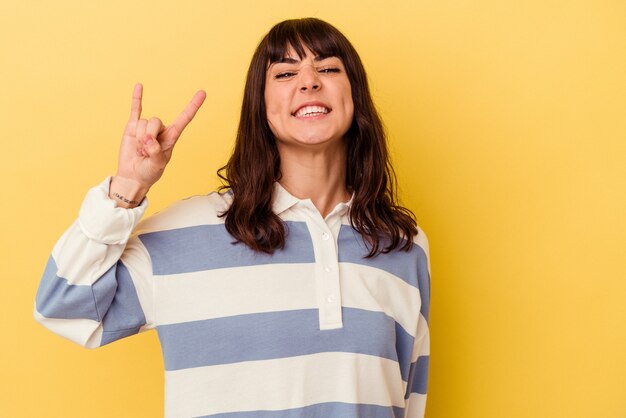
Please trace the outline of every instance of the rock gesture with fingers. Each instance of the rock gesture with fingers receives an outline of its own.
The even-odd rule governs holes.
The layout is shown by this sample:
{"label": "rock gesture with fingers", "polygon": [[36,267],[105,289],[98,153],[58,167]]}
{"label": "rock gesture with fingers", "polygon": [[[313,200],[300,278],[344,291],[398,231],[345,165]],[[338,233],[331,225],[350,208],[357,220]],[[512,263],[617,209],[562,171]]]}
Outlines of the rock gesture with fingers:
{"label": "rock gesture with fingers", "polygon": [[197,92],[187,106],[171,125],[165,126],[159,118],[141,119],[143,85],[136,83],[133,93],[130,117],[125,128],[120,148],[119,160],[117,174],[111,181],[109,197],[117,202],[118,206],[127,208],[139,205],[152,185],[158,181],[171,158],[173,148],[185,128],[189,124],[204,101],[206,96],[205,92],[201,90]]}

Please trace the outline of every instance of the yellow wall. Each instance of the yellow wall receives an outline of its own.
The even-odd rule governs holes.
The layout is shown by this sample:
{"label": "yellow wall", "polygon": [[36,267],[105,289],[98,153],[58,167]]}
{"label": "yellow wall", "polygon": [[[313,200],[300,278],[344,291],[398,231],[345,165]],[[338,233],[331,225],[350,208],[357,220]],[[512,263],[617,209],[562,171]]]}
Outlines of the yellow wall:
{"label": "yellow wall", "polygon": [[163,366],[156,332],[145,333],[90,352],[49,333],[31,318],[37,284],[54,242],[75,217],[85,191],[115,170],[118,141],[125,124],[133,83],[144,82],[144,115],[171,121],[198,88],[207,89],[208,100],[182,138],[164,178],[151,192],[151,213],[184,196],[208,192],[217,185],[215,171],[226,159],[234,137],[246,66],[259,39],[277,20],[313,15],[334,23],[354,42],[368,68],[376,100],[388,128],[404,202],[415,211],[432,244],[432,353],[427,418],[626,417],[626,2],[622,1],[426,1],[402,2],[318,0],[314,2],[194,1],[91,2],[59,0],[47,2],[4,1],[0,6],[0,121],[3,158],[0,170],[2,200],[0,333],[0,417],[157,417],[163,415]]}

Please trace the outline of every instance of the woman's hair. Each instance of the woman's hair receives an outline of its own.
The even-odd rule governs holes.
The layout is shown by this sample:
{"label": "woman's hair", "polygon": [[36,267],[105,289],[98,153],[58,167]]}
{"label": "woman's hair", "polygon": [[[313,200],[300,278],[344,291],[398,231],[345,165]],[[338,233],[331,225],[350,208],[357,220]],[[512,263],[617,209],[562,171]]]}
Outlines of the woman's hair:
{"label": "woman's hair", "polygon": [[254,250],[269,253],[285,245],[285,224],[272,210],[272,197],[275,183],[281,175],[279,154],[275,139],[267,120],[264,96],[266,75],[269,65],[285,57],[290,45],[302,60],[305,55],[304,46],[317,55],[339,57],[343,63],[351,86],[354,109],[353,121],[345,137],[347,148],[346,188],[354,193],[349,215],[352,226],[368,244],[370,249],[368,258],[400,248],[409,251],[412,245],[412,237],[418,232],[412,211],[397,204],[395,174],[389,160],[384,129],[371,97],[364,67],[355,49],[343,34],[333,26],[316,18],[285,20],[274,26],[258,45],[248,69],[239,125],[234,151],[227,164],[217,172],[223,183],[221,190],[230,189],[233,194],[232,205],[220,216],[225,216],[225,227],[234,238]]}

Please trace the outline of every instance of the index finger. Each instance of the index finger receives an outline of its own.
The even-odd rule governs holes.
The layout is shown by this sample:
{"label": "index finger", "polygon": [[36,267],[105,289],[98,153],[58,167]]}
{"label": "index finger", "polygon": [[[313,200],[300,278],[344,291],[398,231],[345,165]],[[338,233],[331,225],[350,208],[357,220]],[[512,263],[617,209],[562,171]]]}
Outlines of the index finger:
{"label": "index finger", "polygon": [[130,120],[139,120],[141,114],[142,108],[142,95],[143,87],[141,83],[137,83],[134,87],[132,99],[131,103],[131,107]]}
{"label": "index finger", "polygon": [[173,129],[177,135],[180,135],[185,128],[191,121],[203,103],[206,97],[206,92],[202,90],[197,91],[192,99],[186,107],[176,119],[172,124]]}

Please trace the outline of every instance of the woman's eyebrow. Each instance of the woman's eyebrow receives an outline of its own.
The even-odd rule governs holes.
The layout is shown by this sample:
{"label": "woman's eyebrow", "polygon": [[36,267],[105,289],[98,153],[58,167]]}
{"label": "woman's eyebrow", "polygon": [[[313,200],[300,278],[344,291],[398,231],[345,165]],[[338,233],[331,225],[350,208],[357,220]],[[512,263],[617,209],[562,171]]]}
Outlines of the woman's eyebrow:
{"label": "woman's eyebrow", "polygon": [[283,57],[274,62],[275,63],[282,63],[295,64],[301,61],[288,57]]}
{"label": "woman's eyebrow", "polygon": [[[300,62],[301,61],[294,58],[288,57],[283,57],[274,62],[275,63],[279,63],[296,64]],[[336,57],[333,55],[322,55],[324,54],[315,56],[314,61],[321,61],[332,57]]]}
{"label": "woman's eyebrow", "polygon": [[321,61],[330,58],[334,58],[332,57],[339,58],[335,55],[331,54],[319,54],[321,55],[317,55],[314,59],[316,61]]}

